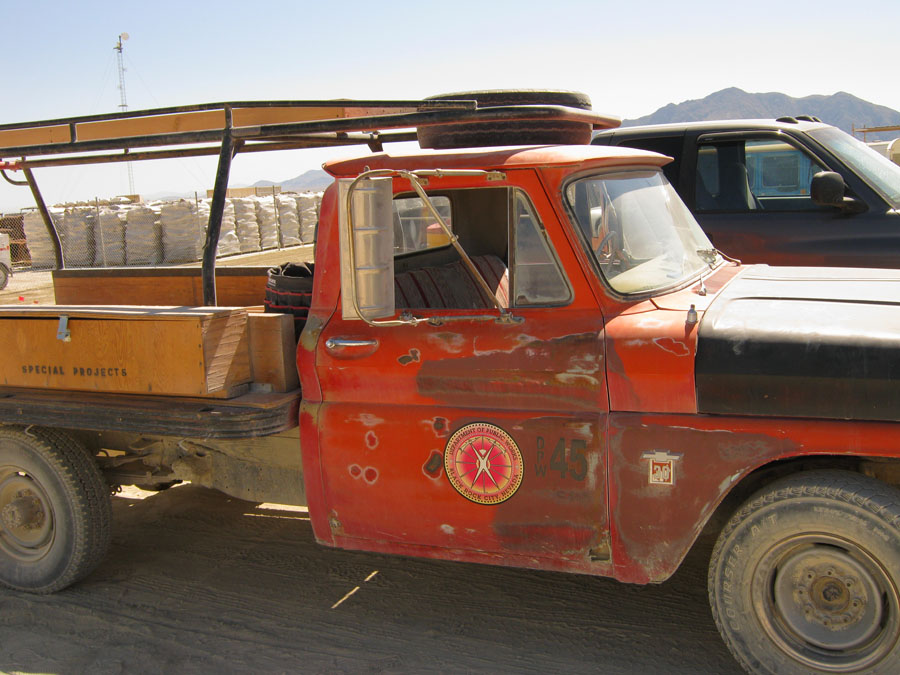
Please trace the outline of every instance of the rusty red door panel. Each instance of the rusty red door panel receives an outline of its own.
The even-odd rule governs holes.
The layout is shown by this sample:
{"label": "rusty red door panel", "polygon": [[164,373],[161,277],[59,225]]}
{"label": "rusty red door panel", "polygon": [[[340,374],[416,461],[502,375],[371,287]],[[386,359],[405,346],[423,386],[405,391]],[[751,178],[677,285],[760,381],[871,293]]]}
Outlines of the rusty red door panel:
{"label": "rusty red door panel", "polygon": [[[337,546],[401,552],[409,545],[520,555],[536,558],[531,566],[591,568],[590,553],[605,543],[607,530],[605,435],[606,395],[599,315],[556,309],[523,310],[524,323],[456,322],[447,327],[432,326],[376,328],[332,318],[319,343],[340,337],[368,344],[349,354],[325,347],[320,354],[318,371],[324,398],[319,425],[324,492],[334,541]],[[478,434],[477,424],[506,432],[521,456],[499,479],[515,472],[518,485],[493,504],[495,485],[477,487],[474,493],[456,490],[448,475],[444,454],[454,432]]]}

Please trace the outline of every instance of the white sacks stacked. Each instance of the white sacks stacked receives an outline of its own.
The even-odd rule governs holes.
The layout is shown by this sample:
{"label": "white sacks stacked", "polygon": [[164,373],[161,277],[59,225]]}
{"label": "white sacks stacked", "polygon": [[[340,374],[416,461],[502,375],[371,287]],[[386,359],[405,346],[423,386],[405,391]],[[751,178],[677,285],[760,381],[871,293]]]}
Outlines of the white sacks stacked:
{"label": "white sacks stacked", "polygon": [[67,207],[60,222],[55,220],[62,248],[65,267],[93,267],[95,254],[94,229],[94,224],[96,220],[96,211],[94,207]]}
{"label": "white sacks stacked", "polygon": [[[30,253],[33,268],[42,269],[56,268],[56,264],[53,241],[45,225],[42,215],[37,211],[28,211],[24,213],[23,225],[27,246]],[[53,208],[49,209],[53,221],[58,228],[62,220],[63,213],[62,209]]]}
{"label": "white sacks stacked", "polygon": [[272,197],[257,197],[255,200],[258,225],[259,226],[260,248],[264,250],[276,248],[279,246],[278,232],[278,221],[276,215],[276,209],[274,201]]}
{"label": "white sacks stacked", "polygon": [[[217,257],[232,255],[237,254],[241,252],[240,243],[236,230],[236,219],[234,206],[230,201],[226,201],[224,209],[217,251]],[[201,202],[201,213],[203,214],[204,222],[209,222],[210,202]]]}
{"label": "white sacks stacked", "polygon": [[278,225],[281,236],[281,246],[295,246],[301,244],[300,235],[300,221],[296,198],[291,195],[278,195],[276,198],[278,221]]}
{"label": "white sacks stacked", "polygon": [[125,264],[125,229],[126,207],[115,205],[101,206],[99,220],[95,228],[95,242],[96,248],[95,265],[104,267],[121,266]]}
{"label": "white sacks stacked", "polygon": [[159,221],[160,208],[156,205],[147,206],[139,205],[131,208],[127,211],[125,237],[126,265],[156,265],[162,261],[162,248],[161,229]]}
{"label": "white sacks stacked", "polygon": [[196,202],[182,199],[174,202],[163,203],[160,208],[160,221],[163,250],[163,262],[172,264],[193,262],[201,259],[205,238],[206,221],[200,216]]}
{"label": "white sacks stacked", "polygon": [[236,225],[236,231],[239,242],[239,248],[241,253],[260,251],[260,237],[255,200],[251,198],[235,198],[229,201],[233,206]]}
{"label": "white sacks stacked", "polygon": [[322,193],[307,193],[297,197],[296,199],[300,224],[300,241],[304,244],[310,244],[314,242],[319,207],[322,197]]}

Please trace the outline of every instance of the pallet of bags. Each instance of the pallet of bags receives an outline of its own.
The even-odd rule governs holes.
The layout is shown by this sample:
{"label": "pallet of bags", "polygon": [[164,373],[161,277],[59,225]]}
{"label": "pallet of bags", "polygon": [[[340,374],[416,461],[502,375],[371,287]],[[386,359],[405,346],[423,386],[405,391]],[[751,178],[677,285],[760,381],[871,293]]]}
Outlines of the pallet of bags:
{"label": "pallet of bags", "polygon": [[96,264],[103,267],[121,266],[125,264],[125,233],[126,207],[114,204],[100,206],[99,219],[95,228]]}
{"label": "pallet of bags", "polygon": [[279,247],[278,228],[278,221],[276,213],[276,206],[275,201],[272,196],[267,197],[258,197],[255,199],[258,225],[259,226],[260,246],[262,250],[274,249]]}
{"label": "pallet of bags", "polygon": [[[236,230],[236,219],[234,206],[230,201],[226,201],[224,209],[217,251],[217,257],[233,255],[237,254],[241,252],[240,243]],[[204,222],[208,222],[211,202],[205,201],[200,204],[201,211],[204,218]]]}
{"label": "pallet of bags", "polygon": [[304,193],[296,198],[297,207],[300,224],[300,241],[304,244],[310,244],[314,242],[316,226],[318,221],[319,206],[322,198],[322,193]]}
{"label": "pallet of bags", "polygon": [[159,220],[160,208],[158,204],[134,206],[127,211],[125,235],[126,265],[158,265],[162,260],[162,245],[161,228]]}
{"label": "pallet of bags", "polygon": [[63,253],[63,259],[66,267],[94,267],[95,255],[95,245],[94,227],[97,217],[96,208],[88,206],[72,206],[65,209],[61,221],[57,223],[57,228]]}
{"label": "pallet of bags", "polygon": [[[31,258],[32,269],[50,269],[56,267],[56,262],[53,243],[50,233],[48,232],[41,213],[37,211],[25,211],[23,218],[23,226],[26,242]],[[50,208],[49,212],[56,227],[62,222],[63,210],[56,208]]]}
{"label": "pallet of bags", "polygon": [[255,201],[251,198],[234,198],[229,201],[233,206],[235,221],[236,232],[239,243],[239,249],[241,253],[260,251],[260,235]]}
{"label": "pallet of bags", "polygon": [[196,202],[182,199],[177,201],[163,203],[160,207],[160,224],[163,253],[163,262],[170,264],[193,262],[201,260],[205,239],[206,221],[202,220]]}
{"label": "pallet of bags", "polygon": [[280,233],[280,242],[281,246],[295,246],[301,244],[300,233],[300,219],[297,207],[297,202],[296,195],[277,195],[275,199],[277,208],[278,225]]}

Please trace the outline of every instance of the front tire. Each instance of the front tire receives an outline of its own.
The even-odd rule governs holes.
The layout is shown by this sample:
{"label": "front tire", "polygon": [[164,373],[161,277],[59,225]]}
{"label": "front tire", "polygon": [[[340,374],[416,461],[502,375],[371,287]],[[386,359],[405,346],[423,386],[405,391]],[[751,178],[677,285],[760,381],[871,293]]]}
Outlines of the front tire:
{"label": "front tire", "polygon": [[746,502],[723,530],[712,554],[709,572],[709,595],[714,619],[729,649],[749,673],[900,673],[900,490],[853,472],[825,471],[800,474],[775,483]]}
{"label": "front tire", "polygon": [[0,427],[0,584],[19,590],[47,594],[62,589],[87,575],[100,562],[109,546],[111,513],[109,490],[93,457],[74,439],[59,431],[34,427]]}

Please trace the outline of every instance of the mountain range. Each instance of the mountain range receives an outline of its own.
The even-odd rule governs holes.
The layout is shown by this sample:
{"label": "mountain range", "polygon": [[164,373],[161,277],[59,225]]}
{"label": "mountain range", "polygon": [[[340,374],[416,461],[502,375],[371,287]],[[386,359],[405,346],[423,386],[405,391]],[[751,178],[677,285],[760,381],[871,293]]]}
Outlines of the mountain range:
{"label": "mountain range", "polygon": [[[884,106],[871,103],[845,92],[828,95],[814,95],[798,98],[775,92],[765,93],[748,93],[734,86],[713,93],[701,99],[688,100],[677,104],[669,104],[648,115],[635,119],[623,120],[623,126],[723,119],[768,118],[797,115],[811,115],[852,135],[854,128],[900,125],[900,112]],[[280,183],[283,191],[319,191],[325,189],[333,179],[322,170],[314,169]],[[867,140],[871,141],[892,139],[900,136],[900,131],[867,134]],[[262,179],[252,186],[268,187],[279,183]]]}
{"label": "mountain range", "polygon": [[[675,104],[669,104],[646,116],[623,121],[623,126],[723,119],[770,118],[798,115],[811,115],[850,134],[856,128],[900,125],[900,112],[887,107],[871,103],[843,91],[832,95],[813,95],[800,98],[791,97],[781,93],[748,93],[734,86],[711,94],[701,99],[690,100]],[[900,131],[881,134],[867,134],[867,141],[886,140],[900,136]]]}

